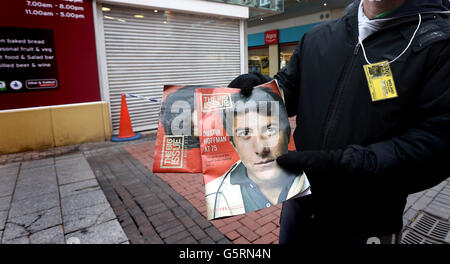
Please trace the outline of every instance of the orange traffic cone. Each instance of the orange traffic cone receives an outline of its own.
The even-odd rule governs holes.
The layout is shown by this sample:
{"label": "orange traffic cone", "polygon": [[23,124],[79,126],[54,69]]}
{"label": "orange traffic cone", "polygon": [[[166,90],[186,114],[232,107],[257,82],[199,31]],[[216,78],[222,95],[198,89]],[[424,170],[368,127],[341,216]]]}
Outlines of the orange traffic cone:
{"label": "orange traffic cone", "polygon": [[131,121],[128,110],[125,96],[126,95],[122,94],[121,105],[120,120],[119,135],[117,136],[113,136],[111,140],[111,141],[115,142],[128,141],[138,139],[142,138],[140,137],[142,136],[138,133],[134,133],[132,127]]}

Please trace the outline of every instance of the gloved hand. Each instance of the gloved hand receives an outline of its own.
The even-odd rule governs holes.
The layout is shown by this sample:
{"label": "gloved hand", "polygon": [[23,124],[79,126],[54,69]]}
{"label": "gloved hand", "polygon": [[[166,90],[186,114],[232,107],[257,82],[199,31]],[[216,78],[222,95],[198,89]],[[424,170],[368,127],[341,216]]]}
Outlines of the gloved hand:
{"label": "gloved hand", "polygon": [[299,174],[303,171],[308,175],[314,176],[320,174],[333,174],[335,171],[343,169],[340,163],[343,154],[343,150],[336,150],[332,151],[290,151],[287,153],[278,157],[277,161],[280,167],[284,168],[286,170],[294,173]]}
{"label": "gloved hand", "polygon": [[250,72],[252,73],[244,74],[240,75],[228,84],[228,87],[233,88],[240,88],[241,90],[241,94],[247,97],[251,95],[253,87],[266,83],[272,80],[269,76],[264,75],[258,72]]}

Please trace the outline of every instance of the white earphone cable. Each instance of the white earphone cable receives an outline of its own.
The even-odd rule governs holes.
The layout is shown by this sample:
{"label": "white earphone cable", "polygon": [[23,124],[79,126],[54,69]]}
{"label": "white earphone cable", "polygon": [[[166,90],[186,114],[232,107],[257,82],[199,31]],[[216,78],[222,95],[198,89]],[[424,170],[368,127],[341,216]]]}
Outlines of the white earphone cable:
{"label": "white earphone cable", "polygon": [[[421,14],[419,12],[419,22],[417,27],[413,34],[413,35],[406,48],[394,59],[393,60],[382,65],[383,66],[387,64],[390,64],[394,62],[398,59],[408,50],[418,31],[420,27],[422,20]],[[365,49],[362,42],[361,38],[358,35],[358,39],[359,43],[361,46],[363,53],[365,59],[368,64],[373,64],[368,60]]]}

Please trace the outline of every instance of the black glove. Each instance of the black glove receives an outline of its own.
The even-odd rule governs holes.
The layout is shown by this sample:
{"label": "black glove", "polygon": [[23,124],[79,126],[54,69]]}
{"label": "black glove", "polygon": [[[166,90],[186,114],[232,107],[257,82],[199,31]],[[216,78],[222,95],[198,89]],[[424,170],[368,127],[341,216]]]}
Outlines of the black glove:
{"label": "black glove", "polygon": [[342,157],[343,151],[341,150],[336,150],[332,151],[303,151],[299,152],[295,151],[290,151],[287,153],[278,157],[277,161],[280,166],[286,170],[294,173],[299,174],[303,171],[308,175],[331,174],[338,170],[342,170],[343,168],[340,163]]}
{"label": "black glove", "polygon": [[241,90],[241,94],[247,97],[251,95],[253,87],[266,83],[272,80],[269,76],[264,75],[258,72],[250,72],[252,73],[244,74],[240,75],[228,84],[228,87],[233,88],[240,88]]}

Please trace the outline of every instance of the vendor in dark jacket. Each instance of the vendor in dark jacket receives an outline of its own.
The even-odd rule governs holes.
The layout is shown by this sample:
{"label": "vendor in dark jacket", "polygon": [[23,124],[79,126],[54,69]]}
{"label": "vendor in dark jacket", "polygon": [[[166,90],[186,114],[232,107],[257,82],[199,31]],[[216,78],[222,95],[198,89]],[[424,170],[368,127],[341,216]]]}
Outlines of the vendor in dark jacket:
{"label": "vendor in dark jacket", "polygon": [[[448,0],[415,1],[411,0],[357,0],[349,6],[342,18],[318,25],[303,35],[288,65],[274,76],[284,93],[285,103],[290,116],[296,116],[297,125],[294,136],[297,152],[290,152],[278,158],[278,163],[286,169],[296,172],[304,171],[310,180],[312,195],[283,202],[279,243],[366,243],[370,242],[397,243],[403,225],[402,218],[408,194],[427,189],[450,177],[450,26]],[[254,73],[238,76],[228,86],[241,88],[243,94],[251,94],[252,87],[268,81],[269,77]]]}

